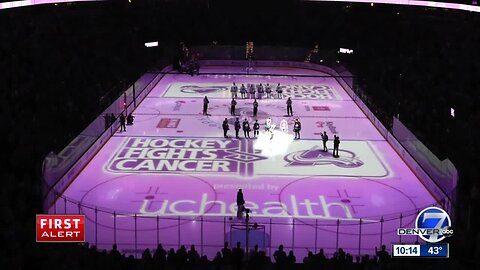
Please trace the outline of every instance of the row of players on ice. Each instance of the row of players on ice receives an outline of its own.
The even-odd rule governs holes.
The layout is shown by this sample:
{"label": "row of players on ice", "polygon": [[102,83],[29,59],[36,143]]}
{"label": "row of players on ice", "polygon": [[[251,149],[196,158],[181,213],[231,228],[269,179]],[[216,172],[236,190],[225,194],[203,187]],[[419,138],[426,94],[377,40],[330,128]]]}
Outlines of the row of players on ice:
{"label": "row of players on ice", "polygon": [[[287,116],[293,116],[293,112],[292,103],[293,103],[290,97],[289,96],[286,102]],[[209,101],[207,96],[205,96],[203,100],[203,115],[209,115],[208,112],[208,107]],[[230,104],[230,113],[233,117],[234,116],[236,115],[235,108],[236,108],[237,102],[233,97]],[[258,103],[256,98],[255,97],[253,104],[253,116],[256,117],[257,115],[259,103]]]}
{"label": "row of players on ice", "polygon": [[[247,84],[247,86],[246,87],[243,83],[240,87],[240,90],[238,87],[234,82],[230,90],[232,98],[238,98],[238,93],[239,91],[242,99],[249,98],[253,99],[256,98],[262,99],[262,98],[266,92],[266,98],[273,98],[272,91],[272,86],[271,86],[267,83],[265,86],[261,83],[255,86],[254,84]],[[279,82],[276,88],[277,96],[278,100],[283,98],[283,90]],[[256,97],[256,93],[258,93],[258,97]],[[248,89],[248,94],[247,92]]]}
{"label": "row of players on ice", "polygon": [[[239,132],[241,127],[244,133],[245,138],[250,138],[251,127],[246,117],[241,125],[238,116],[234,122],[234,126],[236,134],[236,138],[239,138]],[[265,131],[271,135],[271,140],[273,137],[273,132],[276,126],[272,121],[271,118],[267,118],[265,124]],[[300,139],[301,124],[298,118],[295,120],[293,129],[295,134],[295,139]],[[228,138],[227,132],[230,128],[229,127],[228,119],[226,117],[222,124],[222,126],[224,133],[224,138]],[[258,137],[259,133],[260,125],[256,119],[253,125],[254,138]],[[280,123],[280,130],[284,132],[288,132],[288,123],[284,118]]]}
{"label": "row of players on ice", "polygon": [[[239,138],[239,132],[242,127],[245,139],[249,139],[250,137],[251,127],[246,117],[241,125],[238,116],[234,122],[235,136],[237,138]],[[274,134],[274,130],[276,126],[272,121],[271,118],[267,118],[264,127],[266,132],[270,135],[270,139],[273,139]],[[339,147],[340,143],[340,138],[334,134],[333,147],[333,157],[339,157],[338,152]],[[298,118],[294,121],[293,130],[295,134],[295,139],[300,139],[301,124]],[[229,137],[227,133],[230,128],[227,117],[225,118],[222,124],[224,139]],[[329,139],[325,130],[321,136],[323,144],[323,151],[328,153],[327,143]],[[260,125],[256,119],[253,125],[254,138],[258,138],[259,134]],[[283,118],[280,123],[280,131],[287,133],[288,131],[288,122]]]}

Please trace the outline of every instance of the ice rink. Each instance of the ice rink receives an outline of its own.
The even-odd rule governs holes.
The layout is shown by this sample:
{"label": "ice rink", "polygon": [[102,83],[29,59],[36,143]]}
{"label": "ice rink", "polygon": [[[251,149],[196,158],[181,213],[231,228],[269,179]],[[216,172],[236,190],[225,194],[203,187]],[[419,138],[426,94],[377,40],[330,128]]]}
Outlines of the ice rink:
{"label": "ice rink", "polygon": [[[236,193],[239,188],[243,189],[246,205],[251,211],[249,223],[258,225],[249,231],[249,246],[257,244],[269,254],[273,254],[279,244],[283,244],[287,251],[293,249],[299,262],[308,251],[317,251],[321,248],[331,255],[337,246],[354,255],[372,252],[381,242],[389,247],[400,240],[395,231],[399,227],[413,227],[417,211],[436,203],[432,196],[352,100],[336,79],[316,71],[281,67],[259,68],[255,72],[269,75],[238,75],[245,71],[240,67],[202,67],[201,73],[230,73],[235,75],[202,74],[198,76],[171,74],[162,79],[134,112],[135,122],[124,132],[117,131],[64,192],[64,196],[80,204],[74,204],[58,200],[51,210],[60,213],[84,213],[87,218],[87,241],[98,244],[99,248],[110,248],[115,241],[123,253],[134,253],[135,249],[154,248],[160,242],[166,248],[195,244],[200,252],[212,258],[226,240],[232,247],[238,240],[244,245],[246,240],[245,219],[236,218]],[[275,98],[275,87],[280,82],[284,98],[259,99],[258,117],[253,117],[253,99],[237,99],[236,117],[230,115],[231,87],[233,81],[237,84],[271,84]],[[235,138],[233,124],[237,116],[241,122],[246,118],[252,128],[254,119],[259,121],[262,139],[245,139],[241,130],[239,139]],[[269,116],[276,127],[273,138],[265,137],[264,124]],[[293,122],[297,117],[302,125],[301,140],[293,140]],[[332,156],[334,134],[341,138],[339,159]],[[329,137],[328,152],[324,152],[320,135],[324,130]],[[293,101],[293,118],[286,115],[286,100],[290,96]],[[226,118],[230,125],[229,138],[223,138],[222,121]],[[209,115],[202,115],[203,96],[209,99]],[[288,133],[280,131],[279,126],[282,119],[288,122]]]}

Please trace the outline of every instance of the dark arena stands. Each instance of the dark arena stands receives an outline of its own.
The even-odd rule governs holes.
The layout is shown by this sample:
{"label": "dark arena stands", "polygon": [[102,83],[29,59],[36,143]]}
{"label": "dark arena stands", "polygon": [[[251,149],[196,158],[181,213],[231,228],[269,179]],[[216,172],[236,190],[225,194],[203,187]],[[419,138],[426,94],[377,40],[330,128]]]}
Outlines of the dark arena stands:
{"label": "dark arena stands", "polygon": [[[0,199],[0,268],[5,269],[349,269],[480,269],[480,203],[478,155],[480,151],[480,11],[475,1],[447,1],[463,8],[440,8],[425,4],[395,4],[289,0],[245,1],[209,0],[109,0],[105,1],[0,1],[0,121],[6,145],[2,160]],[[453,235],[441,241],[449,246],[448,258],[392,257],[395,244],[429,245],[425,236],[398,236],[397,228],[417,228],[421,210],[435,206],[447,212]],[[85,243],[44,243],[36,241],[36,214],[85,214]],[[251,84],[255,92],[269,82],[274,96],[252,95],[258,99],[258,116],[249,92],[244,100],[238,91],[236,112],[231,106],[233,82],[238,86]],[[258,139],[242,125],[238,139],[234,137],[236,117],[254,127],[255,119],[261,124]],[[333,155],[334,135],[340,137],[339,156]],[[300,139],[293,139],[297,118],[302,124]],[[287,98],[293,99],[293,115],[285,114]],[[324,130],[330,138],[325,152],[321,148]],[[125,131],[121,131],[121,119],[131,113]],[[208,111],[201,112],[206,96]],[[227,137],[222,134],[225,125],[229,127]],[[277,89],[283,89],[283,97],[277,96]],[[242,188],[245,200],[236,193]]]}

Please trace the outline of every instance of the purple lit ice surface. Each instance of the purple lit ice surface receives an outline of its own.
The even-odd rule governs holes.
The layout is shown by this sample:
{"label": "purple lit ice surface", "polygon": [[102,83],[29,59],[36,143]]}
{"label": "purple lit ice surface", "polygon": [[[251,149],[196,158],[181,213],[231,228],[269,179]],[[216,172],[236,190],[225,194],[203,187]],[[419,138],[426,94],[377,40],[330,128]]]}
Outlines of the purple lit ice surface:
{"label": "purple lit ice surface", "polygon": [[[236,219],[236,193],[239,188],[243,189],[248,208],[252,210],[250,222],[259,224],[256,230],[250,230],[250,245],[257,244],[269,254],[281,243],[289,250],[293,249],[299,259],[306,255],[307,251],[317,251],[323,247],[328,255],[333,253],[337,245],[354,255],[373,252],[375,246],[401,241],[394,231],[401,225],[405,227],[413,226],[417,210],[436,202],[427,190],[351,99],[334,78],[310,77],[239,75],[204,75],[192,77],[184,75],[167,75],[158,84],[135,112],[135,125],[127,127],[127,132],[117,132],[96,155],[62,195],[77,203],[59,200],[50,212],[84,213],[87,217],[87,241],[102,248],[110,248],[115,241],[123,253],[132,254],[134,249],[155,248],[159,241],[166,248],[195,244],[200,252],[212,258],[226,240],[233,246],[238,240],[245,244],[245,219]],[[233,117],[229,115],[230,87],[232,82],[245,83],[281,84],[285,96],[293,96],[295,117],[286,116],[285,99],[260,99],[258,118],[262,131],[268,116],[277,126],[283,118],[288,121],[290,134],[297,116],[302,123],[301,139],[285,145],[286,152],[280,155],[267,156],[255,147],[255,139],[241,139],[223,138],[221,123],[226,117],[230,124],[229,136],[233,136]],[[259,68],[258,73],[326,75],[310,70],[284,68]],[[241,120],[247,118],[252,126],[252,99],[238,99],[237,112]],[[241,68],[227,67],[202,67],[202,72],[241,73]],[[341,137],[340,158],[332,158],[333,134]],[[325,130],[329,136],[329,152],[323,152],[319,134]],[[209,116],[202,115],[202,99],[206,94],[210,100]],[[416,240],[403,237],[402,241]]]}

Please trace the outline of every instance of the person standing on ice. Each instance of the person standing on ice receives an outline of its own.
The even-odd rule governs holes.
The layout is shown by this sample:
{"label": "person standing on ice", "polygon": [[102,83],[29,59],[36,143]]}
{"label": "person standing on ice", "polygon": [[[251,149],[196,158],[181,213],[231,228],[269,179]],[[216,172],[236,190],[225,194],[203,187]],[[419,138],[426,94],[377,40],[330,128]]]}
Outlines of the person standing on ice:
{"label": "person standing on ice", "polygon": [[242,217],[242,214],[245,208],[245,202],[243,194],[242,189],[239,189],[237,193],[236,203],[237,205],[237,217],[240,218]]}
{"label": "person standing on ice", "polygon": [[233,82],[233,86],[231,88],[231,92],[232,98],[237,98],[238,87],[236,86],[235,82]]}
{"label": "person standing on ice", "polygon": [[283,90],[280,85],[280,84],[279,82],[276,88],[277,96],[278,99],[282,99],[283,97],[282,93],[283,91]]}
{"label": "person standing on ice", "polygon": [[270,136],[270,140],[274,139],[273,138],[274,133],[273,132],[275,128],[275,124],[273,124],[271,118],[268,118],[266,121],[265,126],[265,130]]}
{"label": "person standing on ice", "polygon": [[253,117],[256,117],[257,116],[258,108],[258,103],[256,99],[255,99],[253,103]]}
{"label": "person standing on ice", "polygon": [[265,126],[265,131],[270,131],[272,121],[271,118],[267,118],[269,119],[266,119]]}
{"label": "person standing on ice", "polygon": [[286,102],[287,106],[287,116],[293,116],[292,101],[290,97],[289,97]]}
{"label": "person standing on ice", "polygon": [[126,124],[125,126],[126,121],[125,117],[123,113],[121,113],[120,116],[120,131],[126,131]]}
{"label": "person standing on ice", "polygon": [[326,135],[326,131],[325,130],[323,134],[321,134],[323,145],[323,150],[324,152],[328,152],[327,144],[328,140],[329,139],[327,133]]}
{"label": "person standing on ice", "polygon": [[261,84],[257,85],[258,98],[261,99],[262,99],[264,92],[264,88],[262,84],[260,83]]}
{"label": "person standing on ice", "polygon": [[236,100],[233,98],[232,97],[231,103],[230,112],[232,116],[235,116],[235,112],[236,108],[235,110],[237,104]]}
{"label": "person standing on ice", "polygon": [[282,119],[280,123],[280,127],[281,131],[284,131],[282,132],[288,133],[288,122],[284,119]]}
{"label": "person standing on ice", "polygon": [[229,127],[228,120],[226,117],[224,121],[223,120],[222,126],[224,133],[224,138],[228,138],[227,131],[228,133]]}
{"label": "person standing on ice", "polygon": [[247,91],[245,86],[244,85],[243,83],[240,88],[241,98],[244,99],[246,98],[246,95]]}
{"label": "person standing on ice", "polygon": [[293,129],[295,134],[295,139],[300,139],[301,124],[298,118],[295,121]]}
{"label": "person standing on ice", "polygon": [[234,123],[235,132],[237,140],[239,137],[239,133],[241,126],[240,122],[238,117],[237,117],[235,122]]}
{"label": "person standing on ice", "polygon": [[250,128],[247,118],[245,118],[245,120],[243,122],[243,127],[244,135],[246,139],[251,137],[249,135],[250,129]]}
{"label": "person standing on ice", "polygon": [[259,125],[258,120],[255,120],[255,122],[253,126],[254,133],[254,137],[257,138],[259,134],[260,124]]}
{"label": "person standing on ice", "polygon": [[339,156],[338,152],[339,150],[340,141],[339,136],[334,135],[334,140],[333,145],[334,143],[333,157],[338,158]]}
{"label": "person standing on ice", "polygon": [[271,94],[272,90],[270,85],[267,83],[267,85],[265,87],[265,91],[267,95],[268,100],[269,99],[271,98]]}
{"label": "person standing on ice", "polygon": [[249,90],[250,98],[253,99],[255,98],[255,86],[252,84],[249,85]]}
{"label": "person standing on ice", "polygon": [[209,101],[206,95],[203,100],[203,115],[208,115],[208,107]]}

